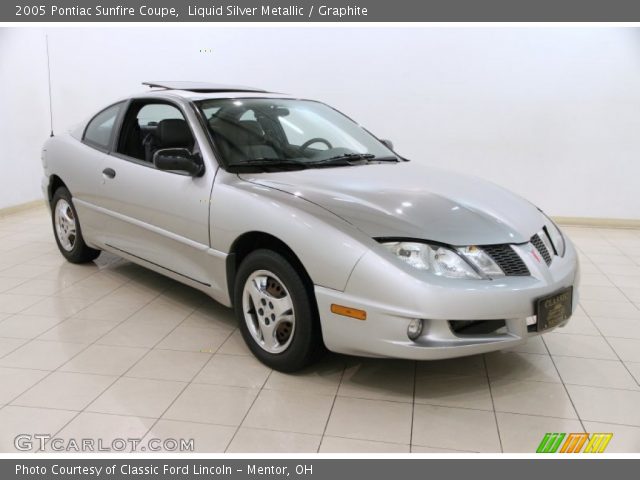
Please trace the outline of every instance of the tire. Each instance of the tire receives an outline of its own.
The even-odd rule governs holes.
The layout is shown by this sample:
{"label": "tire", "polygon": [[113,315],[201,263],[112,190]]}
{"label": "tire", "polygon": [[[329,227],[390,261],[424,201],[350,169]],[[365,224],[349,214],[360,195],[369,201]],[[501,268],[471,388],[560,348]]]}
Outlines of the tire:
{"label": "tire", "polygon": [[271,250],[261,249],[249,254],[240,264],[234,283],[234,307],[242,335],[251,352],[264,364],[273,369],[284,372],[293,372],[301,369],[313,362],[322,349],[320,326],[315,300],[306,279],[285,257]]}
{"label": "tire", "polygon": [[69,262],[77,264],[86,263],[92,261],[100,255],[100,251],[87,246],[83,239],[79,220],[72,199],[70,192],[64,187],[59,187],[54,194],[51,203],[51,214],[54,236],[60,252]]}

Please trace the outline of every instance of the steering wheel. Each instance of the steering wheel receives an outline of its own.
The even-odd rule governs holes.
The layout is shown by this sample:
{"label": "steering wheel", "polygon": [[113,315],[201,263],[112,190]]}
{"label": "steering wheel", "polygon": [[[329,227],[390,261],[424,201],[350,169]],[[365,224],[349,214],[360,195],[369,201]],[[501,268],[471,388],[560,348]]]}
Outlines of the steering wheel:
{"label": "steering wheel", "polygon": [[328,140],[325,139],[320,137],[316,137],[309,140],[303,143],[299,148],[300,148],[300,152],[303,153],[312,145],[316,143],[322,143],[326,145],[329,149],[333,148],[331,144]]}

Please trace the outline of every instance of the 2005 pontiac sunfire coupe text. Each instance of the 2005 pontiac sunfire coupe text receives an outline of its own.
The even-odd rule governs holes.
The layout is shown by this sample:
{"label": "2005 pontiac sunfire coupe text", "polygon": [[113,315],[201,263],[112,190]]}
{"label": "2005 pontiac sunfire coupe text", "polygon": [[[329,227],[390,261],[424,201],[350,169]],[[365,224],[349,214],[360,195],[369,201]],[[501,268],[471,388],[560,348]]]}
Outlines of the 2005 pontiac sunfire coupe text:
{"label": "2005 pontiac sunfire coupe text", "polygon": [[248,88],[181,82],[149,83],[154,89],[107,106],[72,132],[50,138],[43,149],[43,189],[51,206],[55,237],[62,254],[73,263],[92,261],[104,249],[196,288],[235,310],[244,339],[257,358],[274,369],[291,372],[308,364],[323,345],[332,351],[356,355],[429,360],[469,355],[516,346],[529,337],[565,324],[577,305],[578,259],[573,245],[544,213],[525,200],[491,183],[410,162],[396,154],[388,141],[382,141],[326,104]]}

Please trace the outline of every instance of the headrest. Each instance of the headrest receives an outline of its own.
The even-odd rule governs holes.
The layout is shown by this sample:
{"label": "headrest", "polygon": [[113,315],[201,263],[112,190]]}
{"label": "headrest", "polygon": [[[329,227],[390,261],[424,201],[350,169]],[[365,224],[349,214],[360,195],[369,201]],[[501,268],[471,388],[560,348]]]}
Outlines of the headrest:
{"label": "headrest", "polygon": [[194,142],[193,137],[186,121],[182,119],[164,119],[159,122],[155,132],[155,135],[161,147],[164,148],[181,147],[190,148]]}
{"label": "headrest", "polygon": [[221,117],[214,117],[209,122],[210,128],[217,134],[221,135],[224,140],[231,142],[238,146],[263,143],[264,139],[264,133],[258,122],[253,120],[242,120],[244,121],[231,120]]}
{"label": "headrest", "polygon": [[256,137],[260,139],[264,137],[264,133],[260,125],[257,121],[253,120],[244,120],[237,123],[241,128],[245,129],[250,136]]}

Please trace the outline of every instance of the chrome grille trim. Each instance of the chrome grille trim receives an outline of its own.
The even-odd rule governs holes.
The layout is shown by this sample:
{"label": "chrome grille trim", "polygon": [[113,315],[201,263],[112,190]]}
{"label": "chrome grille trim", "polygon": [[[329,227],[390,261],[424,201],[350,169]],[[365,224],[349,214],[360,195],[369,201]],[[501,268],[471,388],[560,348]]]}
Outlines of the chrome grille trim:
{"label": "chrome grille trim", "polygon": [[530,272],[522,259],[516,251],[512,248],[510,244],[499,244],[495,245],[483,246],[481,247],[503,271],[506,276],[529,276]]}
{"label": "chrome grille trim", "polygon": [[[543,258],[546,264],[550,265],[552,261],[552,256],[544,241],[540,236],[540,234],[535,234],[531,239],[532,244],[540,254]],[[543,236],[546,233],[542,232]]]}

